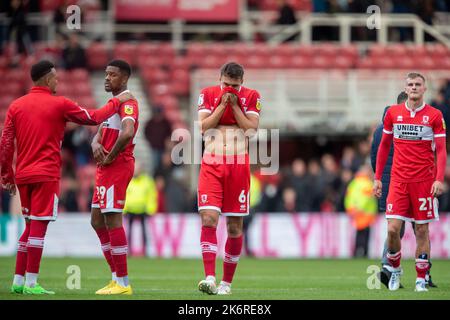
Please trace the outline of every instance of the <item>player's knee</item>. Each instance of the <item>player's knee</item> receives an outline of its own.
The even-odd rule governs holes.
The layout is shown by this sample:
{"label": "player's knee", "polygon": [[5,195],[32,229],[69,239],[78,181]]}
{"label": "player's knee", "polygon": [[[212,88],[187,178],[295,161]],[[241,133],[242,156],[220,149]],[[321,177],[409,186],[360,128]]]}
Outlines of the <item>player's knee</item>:
{"label": "player's knee", "polygon": [[218,221],[218,219],[215,214],[203,213],[201,215],[202,222],[202,226],[207,227],[217,227]]}
{"label": "player's knee", "polygon": [[428,237],[428,230],[427,226],[423,225],[421,225],[417,224],[415,230],[416,238],[423,239]]}
{"label": "player's knee", "polygon": [[91,218],[91,225],[94,230],[97,230],[102,228],[105,227],[104,223],[103,221],[99,221],[98,219]]}
{"label": "player's knee", "polygon": [[393,238],[401,237],[400,236],[400,228],[396,227],[398,226],[392,226],[391,224],[388,228],[388,237]]}
{"label": "player's knee", "polygon": [[241,236],[243,231],[241,230],[243,229],[241,225],[237,224],[228,224],[227,227],[227,231],[229,236],[233,237],[237,237]]}

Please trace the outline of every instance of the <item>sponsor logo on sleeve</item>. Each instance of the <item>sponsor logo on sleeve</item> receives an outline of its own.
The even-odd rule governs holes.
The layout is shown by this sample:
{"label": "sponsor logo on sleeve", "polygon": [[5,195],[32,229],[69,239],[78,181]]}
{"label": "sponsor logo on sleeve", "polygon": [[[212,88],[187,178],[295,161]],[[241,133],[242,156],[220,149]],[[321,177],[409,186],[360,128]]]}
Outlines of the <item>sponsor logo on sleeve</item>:
{"label": "sponsor logo on sleeve", "polygon": [[259,112],[260,111],[262,106],[261,103],[260,98],[257,99],[256,108]]}
{"label": "sponsor logo on sleeve", "polygon": [[203,106],[204,100],[204,94],[200,94],[199,97],[198,102],[198,106]]}
{"label": "sponsor logo on sleeve", "polygon": [[443,129],[446,130],[446,124],[444,118],[442,118],[442,121]]}
{"label": "sponsor logo on sleeve", "polygon": [[125,114],[130,115],[132,115],[134,112],[133,106],[131,105],[126,105],[125,104],[124,109]]}

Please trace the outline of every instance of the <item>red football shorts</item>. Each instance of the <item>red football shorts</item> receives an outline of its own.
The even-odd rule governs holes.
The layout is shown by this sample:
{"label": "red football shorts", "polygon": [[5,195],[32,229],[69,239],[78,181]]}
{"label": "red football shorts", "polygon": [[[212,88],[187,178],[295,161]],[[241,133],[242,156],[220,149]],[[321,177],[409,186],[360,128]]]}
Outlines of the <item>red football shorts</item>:
{"label": "red football shorts", "polygon": [[406,183],[391,181],[390,183],[388,195],[386,203],[386,218],[400,219],[402,220],[414,222],[418,224],[422,224],[439,220],[438,207],[438,200],[431,195],[431,187],[435,180],[426,180],[428,181]]}
{"label": "red football shorts", "polygon": [[21,208],[23,216],[32,220],[47,220],[54,221],[57,217],[59,198],[58,200],[59,192],[59,180],[57,181],[41,182],[26,184],[21,184],[17,185],[21,203]]}
{"label": "red football shorts", "polygon": [[117,158],[114,162],[107,166],[97,166],[95,187],[91,207],[100,209],[102,213],[114,213],[123,212],[126,196],[127,187],[133,176],[134,170],[134,161],[128,161],[120,159],[118,162]]}
{"label": "red football shorts", "polygon": [[250,167],[248,154],[242,155],[214,156],[210,154],[204,154],[201,165],[199,177],[197,198],[198,200],[198,211],[207,209],[215,210],[225,216],[245,216],[249,214]]}

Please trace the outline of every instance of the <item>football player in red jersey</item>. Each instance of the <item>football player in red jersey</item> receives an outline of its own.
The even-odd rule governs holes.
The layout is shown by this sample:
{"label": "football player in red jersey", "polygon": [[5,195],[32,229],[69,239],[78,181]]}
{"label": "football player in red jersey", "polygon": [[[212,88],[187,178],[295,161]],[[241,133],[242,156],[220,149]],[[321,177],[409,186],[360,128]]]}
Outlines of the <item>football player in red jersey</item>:
{"label": "football player in red jersey", "polygon": [[[200,291],[210,294],[226,295],[231,293],[231,284],[239,259],[242,247],[243,233],[243,217],[249,214],[250,167],[248,149],[248,135],[255,133],[258,127],[261,106],[259,93],[255,90],[243,86],[244,68],[233,61],[222,66],[220,73],[220,85],[204,88],[201,92],[198,103],[198,117],[201,127],[201,131],[205,138],[205,149],[201,165],[198,184],[198,207],[202,225],[200,240],[204,267],[205,277],[198,285]],[[225,246],[225,251],[223,265],[223,279],[217,288],[215,276],[215,262],[217,251],[217,241],[216,230],[220,214],[226,217],[228,237]]]}
{"label": "football player in red jersey", "polygon": [[[102,108],[97,110],[88,110],[83,108],[76,103],[62,96],[55,96],[58,82],[56,69],[51,61],[43,60],[32,66],[30,74],[34,84],[29,93],[13,101],[8,109],[0,145],[0,160],[2,187],[8,190],[11,194],[15,194],[17,185],[20,197],[22,212],[25,219],[25,229],[18,242],[15,273],[11,292],[21,294],[54,294],[40,286],[37,282],[48,223],[56,220],[58,211],[59,184],[61,167],[61,145],[66,123],[71,122],[88,125],[97,125],[116,113],[121,103],[130,99],[131,95],[127,93],[112,99]],[[17,144],[17,160],[15,172],[12,165],[15,149],[14,145],[15,139]]]}
{"label": "football player in red jersey", "polygon": [[[131,99],[121,104],[117,112],[109,118],[101,125],[92,143],[93,154],[97,164],[95,187],[92,203],[91,224],[98,235],[103,253],[112,272],[112,279],[107,286],[98,290],[95,294],[132,294],[132,289],[128,279],[127,262],[127,240],[122,222],[122,214],[125,201],[127,187],[133,175],[135,158],[133,154],[135,143],[135,137],[138,127],[138,104],[135,99]],[[123,60],[115,60],[110,62],[106,68],[105,85],[105,90],[115,96],[127,91],[127,83],[131,73],[131,66]]]}
{"label": "football player in red jersey", "polygon": [[416,270],[417,274],[415,290],[419,292],[427,291],[425,278],[429,267],[430,248],[428,223],[438,220],[438,205],[436,197],[442,194],[445,168],[447,155],[446,150],[446,127],[442,112],[424,103],[423,98],[426,88],[426,84],[424,76],[418,73],[408,73],[405,90],[409,99],[404,103],[392,106],[387,112],[384,121],[383,136],[378,150],[374,188],[374,192],[377,197],[381,196],[382,187],[381,178],[387,159],[392,141],[394,141],[394,155],[391,176],[391,182],[386,203],[386,217],[388,221],[388,250],[387,257],[393,269],[389,284],[389,290],[397,290],[400,285],[400,278],[402,271],[400,266],[401,254],[401,246],[400,231],[404,220],[415,222],[416,250]]}

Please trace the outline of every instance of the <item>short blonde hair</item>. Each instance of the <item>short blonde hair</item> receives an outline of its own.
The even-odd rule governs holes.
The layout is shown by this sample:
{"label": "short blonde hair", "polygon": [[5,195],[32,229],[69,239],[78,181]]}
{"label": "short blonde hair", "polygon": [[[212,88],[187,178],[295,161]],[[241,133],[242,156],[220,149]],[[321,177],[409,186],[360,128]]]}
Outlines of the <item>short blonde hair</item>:
{"label": "short blonde hair", "polygon": [[418,77],[422,79],[425,84],[426,80],[424,76],[420,73],[416,72],[410,72],[409,74],[408,72],[406,79],[413,79],[418,78]]}

